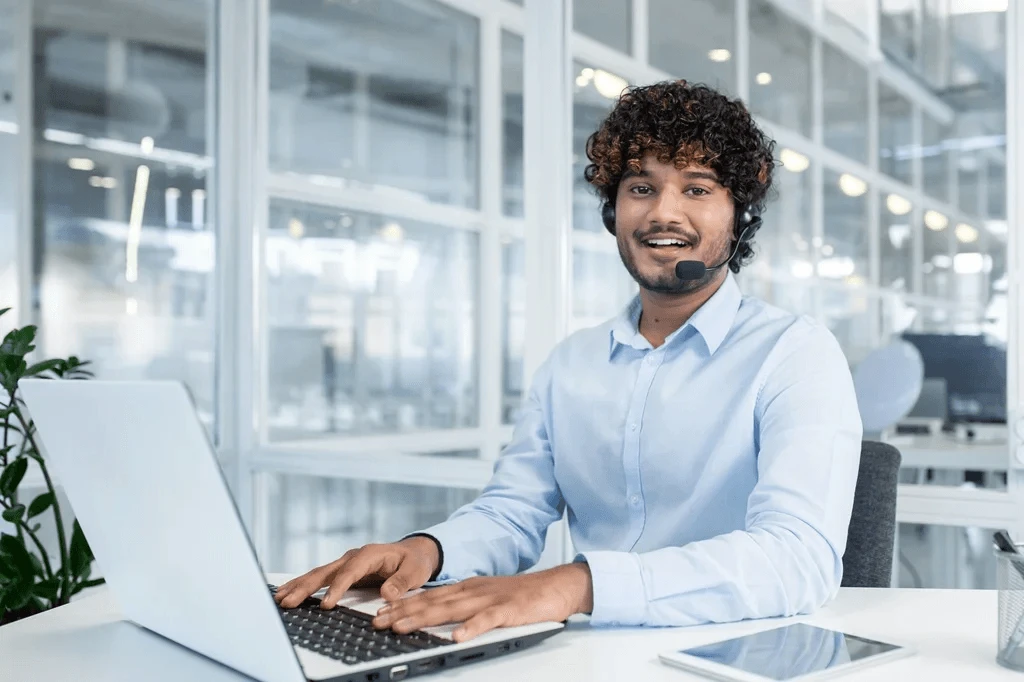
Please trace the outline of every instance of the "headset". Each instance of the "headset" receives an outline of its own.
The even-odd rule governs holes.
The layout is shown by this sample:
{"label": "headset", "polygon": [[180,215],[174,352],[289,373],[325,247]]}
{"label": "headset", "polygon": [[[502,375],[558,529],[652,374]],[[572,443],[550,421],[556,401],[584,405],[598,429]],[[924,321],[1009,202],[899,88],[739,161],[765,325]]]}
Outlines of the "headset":
{"label": "headset", "polygon": [[[680,280],[698,280],[703,278],[707,271],[720,269],[732,261],[739,249],[740,245],[750,240],[762,224],[762,219],[753,204],[744,206],[737,205],[733,235],[739,230],[739,236],[732,251],[726,260],[714,266],[707,266],[700,260],[687,260],[678,262],[675,267],[675,273]],[[610,234],[616,235],[615,216],[615,208],[612,203],[607,201],[602,204],[601,215],[603,224]]]}

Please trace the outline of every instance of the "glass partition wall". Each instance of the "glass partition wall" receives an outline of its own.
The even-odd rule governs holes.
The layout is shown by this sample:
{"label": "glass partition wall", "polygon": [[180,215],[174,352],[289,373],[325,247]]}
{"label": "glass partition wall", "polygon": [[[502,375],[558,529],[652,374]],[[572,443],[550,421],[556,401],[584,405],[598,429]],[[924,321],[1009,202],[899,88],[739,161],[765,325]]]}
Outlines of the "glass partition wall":
{"label": "glass partition wall", "polygon": [[[533,359],[551,348],[550,327],[568,333],[614,316],[637,291],[598,215],[598,200],[582,178],[586,140],[626,87],[673,77],[706,83],[745,101],[777,143],[776,191],[756,240],[757,258],[738,278],[744,292],[824,322],[837,336],[853,369],[874,350],[907,333],[974,336],[1011,359],[1003,422],[1016,415],[1015,324],[1007,277],[1015,262],[1008,186],[1017,152],[1008,129],[1007,44],[1020,34],[1014,7],[946,0],[383,0],[371,3],[310,0],[190,0],[174,6],[123,0],[7,0],[21,21],[0,23],[0,89],[15,95],[0,102],[0,150],[12,150],[33,172],[31,198],[0,186],[0,282],[19,281],[20,318],[40,321],[43,353],[75,353],[94,360],[101,376],[180,379],[188,384],[225,462],[232,463],[240,503],[268,570],[299,571],[358,543],[391,539],[445,517],[481,489],[512,429]],[[954,554],[977,546],[976,529],[1016,525],[1017,478],[1004,425],[977,464],[960,457],[938,466],[915,443],[905,443],[900,509],[907,554],[934,534]],[[550,293],[568,300],[566,320],[540,320],[526,293],[532,255],[565,238],[565,275]],[[530,136],[565,124],[572,158],[524,167]],[[526,224],[527,209],[556,195],[572,208],[563,234]],[[543,51],[544,63],[560,64],[561,98],[529,71],[528,44]],[[556,528],[544,561],[566,559],[563,532]],[[565,42],[544,32],[543,16],[565,24]],[[30,45],[32,60],[6,60],[12,45]],[[541,114],[527,105],[532,97],[548,97]]]}

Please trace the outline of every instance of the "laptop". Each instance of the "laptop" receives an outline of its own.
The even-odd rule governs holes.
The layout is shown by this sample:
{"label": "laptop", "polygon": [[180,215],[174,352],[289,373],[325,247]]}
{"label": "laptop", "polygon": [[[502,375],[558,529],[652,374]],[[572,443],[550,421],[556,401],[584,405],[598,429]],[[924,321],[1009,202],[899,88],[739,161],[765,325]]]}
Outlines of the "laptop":
{"label": "laptop", "polygon": [[373,629],[369,621],[382,603],[376,591],[350,591],[335,610],[322,611],[316,598],[287,611],[276,604],[228,488],[186,388],[176,381],[122,382],[33,379],[20,382],[20,393],[37,427],[44,455],[65,491],[112,592],[127,619],[193,651],[261,681],[385,682],[438,671],[519,651],[561,631],[565,624],[553,622],[499,629],[464,643],[455,643],[450,635],[455,626],[425,629],[407,636]]}

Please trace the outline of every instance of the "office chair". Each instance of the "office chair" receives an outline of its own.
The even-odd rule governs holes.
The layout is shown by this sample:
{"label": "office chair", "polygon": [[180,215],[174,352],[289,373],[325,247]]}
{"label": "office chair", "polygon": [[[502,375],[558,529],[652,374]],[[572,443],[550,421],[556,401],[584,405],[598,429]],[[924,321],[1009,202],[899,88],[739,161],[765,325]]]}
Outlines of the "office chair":
{"label": "office chair", "polygon": [[891,582],[896,525],[897,484],[902,455],[895,447],[880,442],[863,441],[860,462],[846,549],[843,559],[842,587],[889,587]]}

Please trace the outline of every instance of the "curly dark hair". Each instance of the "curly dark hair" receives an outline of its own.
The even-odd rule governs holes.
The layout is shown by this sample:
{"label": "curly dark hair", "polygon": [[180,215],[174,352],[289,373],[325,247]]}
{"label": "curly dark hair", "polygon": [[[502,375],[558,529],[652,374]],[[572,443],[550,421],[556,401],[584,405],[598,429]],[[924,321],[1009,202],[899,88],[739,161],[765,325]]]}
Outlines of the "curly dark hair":
{"label": "curly dark hair", "polygon": [[[584,171],[584,177],[595,189],[604,202],[614,205],[618,186],[626,169],[640,172],[642,157],[652,152],[661,163],[671,163],[681,169],[690,164],[704,165],[715,171],[721,184],[731,192],[739,211],[750,205],[757,214],[763,210],[772,186],[775,143],[760,130],[742,101],[732,100],[706,85],[677,80],[630,88],[622,94],[617,104],[596,132],[588,138],[586,153],[591,162]],[[728,266],[735,273],[754,256],[750,240],[745,240]]]}

